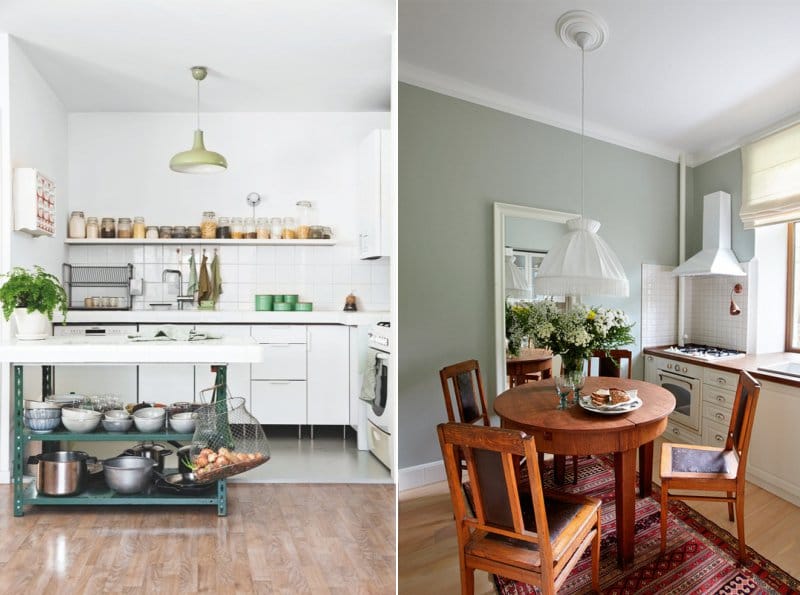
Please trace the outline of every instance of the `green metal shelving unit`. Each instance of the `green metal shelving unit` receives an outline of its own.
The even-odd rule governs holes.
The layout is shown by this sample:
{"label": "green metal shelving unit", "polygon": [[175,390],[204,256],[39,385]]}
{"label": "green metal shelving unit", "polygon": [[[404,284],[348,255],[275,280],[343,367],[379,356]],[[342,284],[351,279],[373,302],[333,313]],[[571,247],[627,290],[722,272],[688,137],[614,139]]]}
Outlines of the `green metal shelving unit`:
{"label": "green metal shelving unit", "polygon": [[[142,433],[134,430],[124,433],[111,433],[101,430],[90,433],[74,433],[66,431],[56,431],[44,434],[32,432],[23,426],[23,366],[14,364],[14,450],[13,473],[14,497],[14,516],[19,517],[24,515],[23,508],[25,504],[66,506],[85,505],[216,505],[219,516],[227,516],[227,485],[225,479],[217,481],[216,493],[181,495],[158,492],[153,486],[146,492],[139,494],[118,494],[106,486],[92,486],[81,494],[69,497],[38,495],[34,481],[27,485],[23,484],[24,453],[26,444],[33,441],[48,442],[71,441],[113,441],[154,440],[181,442],[191,442],[192,435],[166,431],[151,433]],[[217,400],[226,400],[227,365],[216,365],[216,384],[220,387],[217,392]],[[52,394],[53,366],[42,365],[43,394]]]}

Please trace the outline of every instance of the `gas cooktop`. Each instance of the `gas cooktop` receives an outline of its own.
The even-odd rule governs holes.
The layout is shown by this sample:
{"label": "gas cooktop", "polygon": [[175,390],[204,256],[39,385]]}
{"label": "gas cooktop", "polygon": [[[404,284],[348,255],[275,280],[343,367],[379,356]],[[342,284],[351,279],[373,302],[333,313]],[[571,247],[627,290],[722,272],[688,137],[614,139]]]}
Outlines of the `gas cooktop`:
{"label": "gas cooktop", "polygon": [[683,346],[673,346],[666,349],[666,352],[678,354],[699,359],[706,361],[713,361],[745,357],[746,353],[744,352],[718,347],[690,343]]}

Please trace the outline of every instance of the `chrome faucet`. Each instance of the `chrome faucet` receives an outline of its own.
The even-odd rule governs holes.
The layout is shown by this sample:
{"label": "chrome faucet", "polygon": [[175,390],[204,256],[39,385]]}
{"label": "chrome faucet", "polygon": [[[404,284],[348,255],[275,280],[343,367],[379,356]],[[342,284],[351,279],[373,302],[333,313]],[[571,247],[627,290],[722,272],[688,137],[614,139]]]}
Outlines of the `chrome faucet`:
{"label": "chrome faucet", "polygon": [[183,289],[182,274],[180,270],[174,269],[165,269],[162,273],[162,282],[167,282],[168,275],[176,275],[178,279],[178,294],[176,297],[178,309],[183,311],[184,304],[193,302],[194,297],[191,295],[183,295],[182,293]]}

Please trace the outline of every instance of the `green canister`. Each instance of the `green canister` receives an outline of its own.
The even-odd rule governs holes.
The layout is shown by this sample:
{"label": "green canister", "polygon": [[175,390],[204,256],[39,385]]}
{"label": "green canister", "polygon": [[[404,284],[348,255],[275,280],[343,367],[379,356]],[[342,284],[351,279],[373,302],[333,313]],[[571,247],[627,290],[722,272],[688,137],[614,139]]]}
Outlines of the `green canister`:
{"label": "green canister", "polygon": [[274,296],[265,294],[259,294],[255,296],[255,311],[269,311],[273,310]]}
{"label": "green canister", "polygon": [[293,311],[294,308],[294,304],[283,302],[277,302],[273,304],[273,309],[276,311]]}
{"label": "green canister", "polygon": [[297,302],[295,305],[295,311],[312,311],[314,305],[310,302]]}
{"label": "green canister", "polygon": [[297,303],[299,298],[298,294],[284,294],[283,297],[283,301],[287,303],[293,304]]}

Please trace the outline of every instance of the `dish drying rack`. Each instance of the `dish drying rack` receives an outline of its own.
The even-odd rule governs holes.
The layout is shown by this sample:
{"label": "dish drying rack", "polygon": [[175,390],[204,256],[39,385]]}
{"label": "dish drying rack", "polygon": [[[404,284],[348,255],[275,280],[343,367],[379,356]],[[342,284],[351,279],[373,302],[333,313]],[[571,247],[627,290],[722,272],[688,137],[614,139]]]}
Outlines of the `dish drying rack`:
{"label": "dish drying rack", "polygon": [[[130,290],[130,282],[133,276],[133,264],[129,264],[120,266],[92,266],[63,264],[63,273],[62,277],[67,293],[70,310],[129,310],[133,307]],[[123,300],[118,307],[100,306],[87,307],[84,303],[84,299],[90,295],[78,296],[78,302],[74,303],[74,288],[124,288]],[[115,293],[119,299],[119,292]]]}

